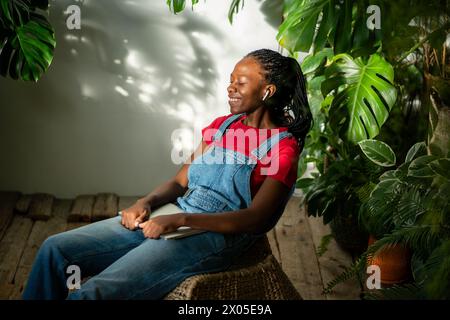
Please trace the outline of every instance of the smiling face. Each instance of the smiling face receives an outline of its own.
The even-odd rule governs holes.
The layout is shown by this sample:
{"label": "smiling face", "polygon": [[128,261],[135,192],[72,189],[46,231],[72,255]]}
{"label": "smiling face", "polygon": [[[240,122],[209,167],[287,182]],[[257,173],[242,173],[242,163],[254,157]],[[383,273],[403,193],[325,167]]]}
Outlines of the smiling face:
{"label": "smiling face", "polygon": [[243,59],[237,63],[230,77],[230,83],[227,89],[231,114],[235,114],[247,112],[251,112],[262,106],[262,99],[268,87],[264,77],[264,71],[259,63],[254,59],[249,57]]}

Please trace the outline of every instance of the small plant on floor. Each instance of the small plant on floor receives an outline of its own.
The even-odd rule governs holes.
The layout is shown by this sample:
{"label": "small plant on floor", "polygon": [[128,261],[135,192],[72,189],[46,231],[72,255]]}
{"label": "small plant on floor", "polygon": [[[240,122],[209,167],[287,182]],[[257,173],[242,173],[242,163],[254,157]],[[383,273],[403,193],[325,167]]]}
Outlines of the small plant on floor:
{"label": "small plant on floor", "polygon": [[389,288],[367,292],[365,298],[370,299],[376,298],[411,299],[450,299],[450,206],[449,202],[450,188],[450,161],[449,154],[443,155],[426,154],[426,145],[422,142],[414,145],[409,151],[404,162],[395,170],[388,171],[383,174],[367,200],[361,208],[360,215],[365,227],[378,238],[360,257],[355,264],[327,285],[325,292],[330,292],[335,285],[345,280],[365,271],[366,261],[394,245],[401,244],[410,248],[412,252],[411,267],[412,279],[409,283],[396,285]]}

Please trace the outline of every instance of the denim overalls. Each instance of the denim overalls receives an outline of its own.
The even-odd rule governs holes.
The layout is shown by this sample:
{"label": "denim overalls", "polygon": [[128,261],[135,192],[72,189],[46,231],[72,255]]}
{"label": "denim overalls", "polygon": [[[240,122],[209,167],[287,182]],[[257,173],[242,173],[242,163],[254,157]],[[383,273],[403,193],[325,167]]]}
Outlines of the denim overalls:
{"label": "denim overalls", "polygon": [[[188,191],[184,196],[177,199],[177,203],[185,212],[210,212],[233,211],[249,207],[251,203],[250,177],[254,168],[259,160],[263,159],[272,147],[276,145],[279,141],[293,135],[285,130],[273,135],[268,139],[261,143],[260,146],[251,151],[251,156],[249,157],[241,153],[221,147],[216,142],[220,141],[225,132],[233,122],[237,121],[241,118],[243,114],[238,114],[230,117],[224,121],[212,139],[212,144],[203,155],[196,158],[191,164],[188,171]],[[291,195],[295,188],[294,185],[291,190]]]}
{"label": "denim overalls", "polygon": [[[258,236],[246,234],[226,235],[213,232],[207,232],[176,240],[151,239],[145,238],[141,229],[130,231],[121,225],[119,216],[49,237],[41,246],[35,260],[23,295],[24,299],[161,299],[186,278],[196,274],[226,270],[236,257],[248,249]],[[179,197],[176,203],[183,211],[193,213],[203,213],[236,210],[249,206],[251,202],[250,183],[250,176],[256,162],[248,164],[246,155],[214,146],[206,151],[204,155],[197,157],[190,166],[188,171],[189,189],[183,197]],[[290,134],[282,132],[262,144],[251,153],[260,160],[275,143]],[[68,293],[68,284],[74,284],[75,270],[80,270],[82,278],[90,277],[79,289]],[[236,115],[227,119],[214,136],[214,140],[218,141],[230,124],[242,115]],[[228,162],[209,164],[202,164],[202,160],[227,160]]]}

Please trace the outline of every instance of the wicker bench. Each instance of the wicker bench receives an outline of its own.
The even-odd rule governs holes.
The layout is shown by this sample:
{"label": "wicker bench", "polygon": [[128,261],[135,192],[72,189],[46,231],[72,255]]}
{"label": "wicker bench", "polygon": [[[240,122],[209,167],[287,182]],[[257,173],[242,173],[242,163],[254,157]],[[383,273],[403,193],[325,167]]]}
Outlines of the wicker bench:
{"label": "wicker bench", "polygon": [[226,271],[215,273],[202,274],[193,276],[186,279],[176,288],[165,297],[166,300],[302,300],[300,295],[281,268],[279,264],[272,254],[268,240],[266,235],[259,240],[234,264]]}

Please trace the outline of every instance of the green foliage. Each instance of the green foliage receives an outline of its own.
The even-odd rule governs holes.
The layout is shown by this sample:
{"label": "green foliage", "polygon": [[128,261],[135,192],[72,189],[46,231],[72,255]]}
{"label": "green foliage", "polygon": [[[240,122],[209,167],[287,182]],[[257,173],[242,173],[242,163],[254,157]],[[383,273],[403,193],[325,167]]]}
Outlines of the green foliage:
{"label": "green foliage", "polygon": [[410,284],[406,284],[401,286],[395,285],[389,288],[385,288],[378,290],[372,290],[364,294],[364,299],[367,300],[414,300],[422,298],[418,294],[420,287],[414,283]]}
{"label": "green foliage", "polygon": [[380,176],[380,181],[373,189],[368,199],[364,200],[359,213],[361,221],[365,228],[379,240],[373,244],[363,253],[358,261],[327,285],[325,291],[329,292],[333,287],[342,281],[363,272],[367,258],[386,248],[395,244],[407,245],[413,251],[413,282],[404,286],[398,286],[367,294],[368,299],[405,297],[433,299],[450,299],[450,206],[449,202],[450,178],[448,172],[449,158],[442,158],[432,155],[423,155],[426,151],[425,144],[421,142],[411,147],[407,154],[405,162],[395,170],[387,171]]}
{"label": "green foliage", "polygon": [[[186,1],[184,0],[167,0],[167,5],[168,5],[170,10],[175,14],[176,14],[184,10],[186,3]],[[199,0],[194,0],[193,2],[192,0],[192,8],[198,1]]]}
{"label": "green foliage", "polygon": [[359,154],[357,152],[356,155],[348,159],[341,159],[333,161],[324,173],[314,179],[300,179],[297,185],[305,190],[305,200],[308,204],[308,214],[314,216],[318,216],[322,217],[325,224],[329,223],[335,216],[338,212],[348,216],[353,214],[357,214],[361,203],[360,199],[370,186],[384,170],[381,166],[373,166]]}
{"label": "green foliage", "polygon": [[325,96],[332,90],[338,91],[334,97],[330,110],[331,125],[336,133],[340,133],[340,136],[351,142],[356,143],[364,139],[374,138],[379,132],[381,127],[388,117],[390,111],[396,100],[396,90],[392,83],[394,75],[392,66],[388,63],[380,56],[376,54],[370,56],[366,64],[361,58],[353,59],[349,54],[341,54],[334,57],[325,72],[326,79],[322,84],[322,92]]}
{"label": "green foliage", "polygon": [[52,62],[55,45],[55,40],[54,31],[44,15],[38,11],[48,9],[48,1],[26,0],[0,0],[0,74],[5,77],[9,75],[12,79],[21,79],[27,81],[37,81],[47,70]]}
{"label": "green foliage", "polygon": [[242,10],[244,6],[244,0],[232,0],[232,1],[229,8],[228,17],[230,23],[233,23],[233,19],[234,15],[238,13],[240,9]]}
{"label": "green foliage", "polygon": [[320,66],[324,66],[327,61],[327,60],[331,60],[333,56],[333,52],[331,48],[324,48],[324,49],[320,51],[316,54],[311,54],[305,57],[301,65],[303,73],[306,75],[308,75],[317,70]]}
{"label": "green foliage", "polygon": [[306,0],[302,1],[291,1],[286,5],[284,22],[280,26],[277,38],[282,46],[292,53],[299,51],[305,52],[309,52],[312,46],[314,53],[317,53],[328,45],[337,53],[348,52],[355,56],[366,55],[374,53],[379,46],[378,40],[380,36],[378,30],[369,30],[366,26],[366,21],[368,17],[366,9],[371,3],[368,1],[358,1],[346,0],[342,1],[334,0]]}
{"label": "green foliage", "polygon": [[423,155],[426,155],[426,146],[425,142],[420,142],[413,145],[408,152],[405,159],[405,162],[410,162],[416,158]]}
{"label": "green foliage", "polygon": [[[244,0],[231,0],[231,3],[229,8],[228,17],[229,21],[232,25],[233,19],[235,14],[239,13],[239,11],[243,9],[244,5]],[[181,12],[185,9],[186,4],[186,0],[166,0],[167,5],[168,5],[170,10],[175,14],[177,14]],[[191,5],[192,9],[193,9],[195,5],[200,1],[198,0],[191,0]]]}
{"label": "green foliage", "polygon": [[390,147],[390,146],[385,143],[381,141],[370,139],[365,140],[361,140],[358,144],[363,152],[370,160],[376,164],[381,166],[386,167],[394,166],[396,162],[396,157],[394,151]]}
{"label": "green foliage", "polygon": [[[312,1],[292,1],[286,10],[287,16],[285,20],[280,27],[277,39],[282,46],[288,49],[291,53],[299,51],[308,52],[313,42],[318,18],[324,7],[331,7],[330,0],[314,0]],[[327,35],[324,34],[319,40],[325,43],[323,37]],[[326,24],[327,20],[323,23]]]}
{"label": "green foliage", "polygon": [[320,257],[328,250],[328,246],[332,239],[333,239],[333,235],[331,234],[326,234],[328,235],[324,235],[321,239],[321,241],[316,251],[317,256]]}

